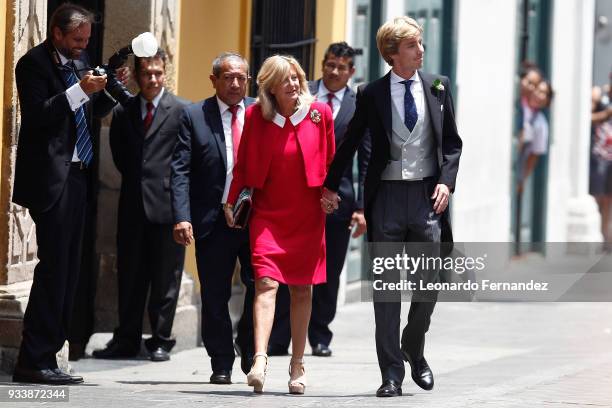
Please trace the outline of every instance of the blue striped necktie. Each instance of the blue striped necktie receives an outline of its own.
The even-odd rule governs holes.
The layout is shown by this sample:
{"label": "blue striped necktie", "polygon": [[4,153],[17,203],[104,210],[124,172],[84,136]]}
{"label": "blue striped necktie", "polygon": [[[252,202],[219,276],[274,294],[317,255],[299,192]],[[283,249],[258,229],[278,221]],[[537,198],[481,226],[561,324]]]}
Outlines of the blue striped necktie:
{"label": "blue striped necktie", "polygon": [[[88,167],[93,158],[93,146],[86,119],[84,105],[81,105],[74,113],[77,137],[76,145],[78,158]],[[76,84],[79,80],[76,74],[76,69],[73,63],[71,61],[61,67],[61,71],[68,88]]]}
{"label": "blue striped necktie", "polygon": [[404,106],[404,114],[405,112],[404,122],[407,128],[412,132],[416,124],[418,119],[418,115],[414,98],[411,92],[410,87],[413,80],[405,80],[400,82],[405,85]]}

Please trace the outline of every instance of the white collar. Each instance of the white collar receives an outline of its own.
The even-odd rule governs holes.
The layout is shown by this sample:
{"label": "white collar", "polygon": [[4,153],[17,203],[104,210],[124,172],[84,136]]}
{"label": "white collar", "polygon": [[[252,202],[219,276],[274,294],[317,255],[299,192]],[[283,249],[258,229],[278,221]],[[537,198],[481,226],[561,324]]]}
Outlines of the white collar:
{"label": "white collar", "polygon": [[[231,107],[228,105],[224,102],[217,96],[216,97],[221,115],[222,115]],[[244,99],[242,99],[237,105],[240,107],[244,110],[245,109],[244,104]]]}
{"label": "white collar", "polygon": [[60,62],[62,66],[69,62],[70,61],[72,61],[66,57],[55,47],[58,57],[59,55]]}
{"label": "white collar", "polygon": [[324,81],[321,79],[319,82],[319,87],[317,93],[318,96],[320,101],[327,102],[326,100],[322,100],[322,98],[327,96],[329,93],[333,93],[336,98],[341,102],[346,91],[346,86],[339,90],[335,92],[333,92],[327,89],[324,84]]}
{"label": "white collar", "polygon": [[[297,126],[307,115],[311,105],[303,105],[292,115],[288,118],[294,126]],[[277,112],[272,120],[275,124],[281,128],[285,128],[284,127],[286,121],[286,118]]]}
{"label": "white collar", "polygon": [[[165,89],[163,86],[158,95],[151,101],[155,109],[157,108],[162,97],[164,93]],[[146,112],[146,104],[149,102],[141,95],[140,94],[141,104],[141,108],[142,106],[144,112]]]}
{"label": "white collar", "polygon": [[[398,75],[392,70],[390,72],[390,76],[391,84],[397,83],[401,82],[406,80],[405,79]],[[420,81],[420,76],[418,75],[418,71],[415,71],[414,75],[408,80],[412,80],[414,84],[419,83]]]}

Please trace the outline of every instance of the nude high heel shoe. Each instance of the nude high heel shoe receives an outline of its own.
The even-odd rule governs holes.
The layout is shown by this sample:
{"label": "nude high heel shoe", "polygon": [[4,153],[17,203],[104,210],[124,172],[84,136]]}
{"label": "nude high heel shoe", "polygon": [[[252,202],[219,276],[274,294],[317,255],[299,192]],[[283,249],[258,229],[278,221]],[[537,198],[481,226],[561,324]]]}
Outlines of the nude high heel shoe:
{"label": "nude high heel shoe", "polygon": [[[288,383],[289,393],[292,394],[304,394],[306,386],[306,380],[304,364],[303,359],[298,360],[290,360],[289,371],[290,378]],[[292,376],[292,367],[297,367],[297,373]]]}
{"label": "nude high heel shoe", "polygon": [[[253,365],[251,369],[247,375],[247,384],[254,387],[253,390],[256,393],[263,393],[264,384],[268,366],[268,357],[266,353],[255,353],[253,360]],[[255,362],[258,357],[262,357],[265,358],[265,365],[263,371],[255,371],[254,368]]]}

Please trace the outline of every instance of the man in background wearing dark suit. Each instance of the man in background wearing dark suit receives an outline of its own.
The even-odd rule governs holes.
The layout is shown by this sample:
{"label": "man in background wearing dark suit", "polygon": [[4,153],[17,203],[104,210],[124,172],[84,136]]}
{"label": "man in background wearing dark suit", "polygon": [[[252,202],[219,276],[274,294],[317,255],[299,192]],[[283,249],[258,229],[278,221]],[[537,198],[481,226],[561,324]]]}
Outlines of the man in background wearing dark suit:
{"label": "man in background wearing dark suit", "polygon": [[[333,334],[329,327],[335,316],[340,278],[348,248],[351,228],[356,227],[352,237],[357,238],[365,232],[366,224],[363,212],[363,180],[367,168],[370,146],[369,137],[366,137],[360,147],[358,153],[358,165],[359,175],[357,196],[354,191],[353,166],[347,166],[342,177],[339,188],[340,202],[339,209],[326,217],[327,283],[313,286],[312,310],[308,333],[309,342],[312,348],[312,355],[324,357],[331,356],[333,350],[329,347]],[[322,65],[322,79],[309,82],[310,92],[320,101],[327,103],[332,110],[334,119],[334,130],[337,147],[342,143],[347,126],[355,111],[355,94],[347,83],[355,72],[354,63],[355,50],[345,42],[331,43],[326,51]],[[274,327],[270,338],[269,355],[286,355],[290,340],[289,297],[286,285],[282,285],[277,295]]]}
{"label": "man in background wearing dark suit", "polygon": [[255,101],[251,98],[245,98],[249,77],[248,63],[241,55],[225,52],[215,59],[210,78],[217,94],[207,99],[187,106],[183,111],[178,142],[173,157],[171,182],[175,240],[182,245],[189,245],[195,239],[197,268],[200,281],[202,306],[202,340],[211,359],[212,371],[210,382],[214,384],[230,384],[234,359],[233,332],[228,306],[231,295],[233,273],[239,258],[241,268],[241,279],[246,287],[243,313],[239,323],[236,344],[241,356],[241,369],[246,374],[250,370],[254,348],[252,313],[254,286],[247,229],[235,229],[227,226],[222,208],[227,199],[234,164],[240,140],[246,107]]}
{"label": "man in background wearing dark suit", "polygon": [[[448,208],[449,196],[454,190],[463,143],[457,131],[449,78],[431,75],[421,71],[424,55],[421,26],[412,18],[402,16],[385,23],[377,32],[377,44],[380,54],[391,67],[390,73],[358,90],[355,113],[348,126],[344,143],[338,148],[324,184],[322,203],[323,210],[329,213],[338,207],[338,190],[343,175],[361,141],[369,130],[372,146],[364,187],[365,212],[368,228],[368,242],[375,244],[373,250],[387,256],[401,255],[403,250],[410,251],[408,243],[417,243],[435,255],[440,255],[440,242],[452,242]],[[377,397],[393,397],[402,395],[402,384],[405,373],[404,360],[410,364],[412,378],[419,387],[430,391],[434,385],[433,374],[424,356],[425,337],[437,299],[437,291],[417,291],[413,293],[407,324],[404,328],[400,340],[401,300],[397,293],[374,292],[375,330],[376,349],[383,383],[376,392]],[[401,272],[397,269],[385,272],[384,278],[397,282]],[[439,271],[421,271],[419,276],[429,272],[425,277],[431,280],[436,279]],[[373,258],[381,254],[370,252]]]}
{"label": "man in background wearing dark suit", "polygon": [[148,313],[152,336],[144,342],[152,361],[169,361],[169,353],[176,342],[171,336],[172,328],[179,292],[185,253],[184,247],[174,242],[170,187],[170,163],[178,135],[180,114],[189,101],[177,97],[164,87],[166,54],[160,49],[155,56],[148,58],[134,58],[134,77],[141,92],[122,106],[115,108],[110,129],[110,143],[113,160],[122,177],[119,201],[117,236],[117,260],[119,325],[114,332],[114,336],[104,349],[93,351],[94,358],[129,358],[138,355],[141,347],[143,314],[148,293]]}
{"label": "man in background wearing dark suit", "polygon": [[93,76],[79,59],[90,38],[94,14],[79,6],[65,3],[55,11],[50,20],[47,40],[30,50],[18,61],[15,72],[21,111],[21,122],[16,160],[13,202],[29,209],[36,228],[39,261],[35,268],[32,286],[23,322],[23,336],[13,380],[19,382],[54,384],[83,383],[82,377],[69,375],[58,368],[56,354],[66,342],[81,262],[81,248],[88,193],[88,172],[95,156],[91,130],[93,116],[102,117],[110,111],[116,102],[101,92],[107,84],[106,76]]}

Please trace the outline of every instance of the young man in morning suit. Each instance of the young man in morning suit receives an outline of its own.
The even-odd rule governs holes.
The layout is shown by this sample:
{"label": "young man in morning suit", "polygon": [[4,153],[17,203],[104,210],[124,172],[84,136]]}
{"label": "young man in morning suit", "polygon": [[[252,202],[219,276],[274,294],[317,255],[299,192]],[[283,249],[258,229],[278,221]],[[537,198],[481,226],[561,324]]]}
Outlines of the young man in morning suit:
{"label": "young man in morning suit", "polygon": [[[372,149],[364,186],[365,202],[365,215],[368,227],[368,242],[390,244],[401,250],[404,242],[438,243],[442,241],[452,241],[447,208],[449,197],[454,189],[462,143],[457,132],[449,79],[420,72],[423,61],[422,29],[416,21],[407,17],[399,17],[382,25],[377,34],[377,46],[384,59],[392,68],[388,74],[358,90],[355,114],[349,125],[344,142],[337,151],[326,180],[322,201],[324,211],[331,212],[338,206],[338,187],[343,174],[366,131],[370,130]],[[405,370],[403,360],[410,362],[412,379],[423,389],[431,390],[434,384],[433,375],[423,354],[425,337],[437,297],[437,292],[413,293],[408,322],[402,333],[401,342],[399,332],[401,305],[399,300],[380,299],[375,292],[376,349],[383,382],[375,394],[380,397],[401,396]],[[414,301],[417,294],[423,301]]]}
{"label": "young man in morning suit", "polygon": [[93,351],[94,358],[130,358],[138,355],[141,348],[143,314],[148,294],[148,314],[152,336],[144,342],[151,361],[166,361],[170,359],[169,353],[176,342],[172,337],[172,328],[179,293],[185,253],[184,247],[173,240],[173,222],[169,181],[170,177],[170,164],[178,135],[180,114],[189,101],[177,97],[164,87],[166,54],[160,48],[154,57],[148,58],[134,57],[134,77],[140,89],[140,93],[122,106],[115,108],[110,129],[110,143],[113,160],[122,177],[118,211],[117,242],[118,303],[119,323],[111,340],[104,349]]}
{"label": "young man in morning suit", "polygon": [[90,38],[94,15],[84,8],[71,4],[62,4],[51,16],[47,40],[31,49],[19,59],[15,71],[21,116],[12,201],[28,209],[36,225],[37,254],[39,261],[35,268],[32,286],[23,322],[23,336],[13,380],[17,382],[52,384],[68,384],[84,382],[82,377],[69,375],[58,368],[56,354],[63,346],[69,333],[69,326],[81,263],[81,245],[86,211],[89,179],[88,175],[95,157],[92,129],[92,116],[102,117],[110,111],[116,102],[102,91],[107,84],[107,76],[93,76],[79,59]]}
{"label": "young man in morning suit", "polygon": [[175,226],[174,231],[175,240],[182,245],[189,245],[195,239],[197,268],[200,281],[202,306],[202,339],[210,357],[213,373],[209,381],[215,384],[230,384],[233,364],[235,359],[232,326],[228,306],[231,295],[232,278],[237,259],[240,259],[242,281],[246,287],[243,313],[239,323],[236,344],[241,356],[241,369],[246,374],[250,370],[254,351],[253,319],[252,314],[254,284],[251,263],[248,230],[227,227],[222,206],[226,202],[232,178],[232,172],[243,126],[245,108],[255,101],[245,96],[249,78],[248,62],[241,56],[233,53],[224,53],[215,59],[210,77],[216,92],[214,96],[188,106],[183,110],[178,142],[175,148],[172,164],[171,190]]}
{"label": "young man in morning suit", "polygon": [[[358,191],[355,195],[352,164],[347,167],[342,177],[339,188],[340,201],[339,209],[326,217],[327,283],[313,286],[312,310],[308,332],[308,338],[314,356],[329,357],[332,353],[330,346],[333,334],[329,327],[335,316],[340,278],[349,244],[351,227],[357,225],[352,237],[357,238],[365,232],[366,228],[365,218],[363,214],[363,181],[370,152],[370,141],[367,135],[358,151],[358,166],[359,170]],[[355,112],[355,94],[347,83],[355,72],[354,63],[355,50],[345,42],[331,43],[325,53],[322,65],[322,78],[309,83],[310,92],[320,101],[327,103],[332,110],[334,119],[334,130],[337,147],[342,143],[349,122]],[[270,339],[269,354],[286,354],[290,341],[289,308],[289,298],[287,289],[284,284],[277,294],[277,298],[274,327]]]}

